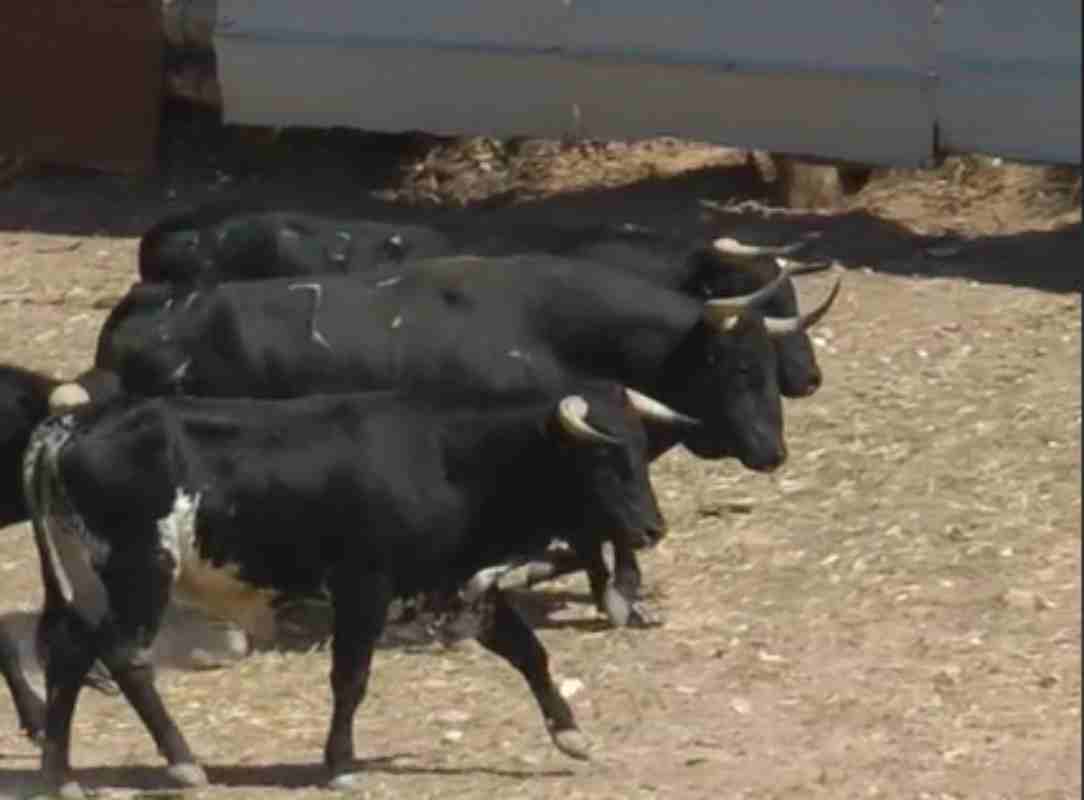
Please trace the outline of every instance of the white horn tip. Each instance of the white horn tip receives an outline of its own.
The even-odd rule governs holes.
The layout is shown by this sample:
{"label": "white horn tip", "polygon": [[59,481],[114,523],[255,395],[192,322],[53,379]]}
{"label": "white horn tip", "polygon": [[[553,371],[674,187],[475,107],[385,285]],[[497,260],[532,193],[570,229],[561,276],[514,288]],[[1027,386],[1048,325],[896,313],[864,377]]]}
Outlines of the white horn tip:
{"label": "white horn tip", "polygon": [[807,242],[801,240],[786,245],[774,246],[761,246],[746,244],[730,237],[721,237],[713,241],[713,248],[723,254],[741,258],[750,258],[762,256],[779,256],[792,254],[806,246]]}
{"label": "white horn tip", "polygon": [[51,413],[55,413],[78,406],[90,403],[90,397],[85,388],[76,383],[66,383],[56,387],[50,394],[48,400],[48,405]]}

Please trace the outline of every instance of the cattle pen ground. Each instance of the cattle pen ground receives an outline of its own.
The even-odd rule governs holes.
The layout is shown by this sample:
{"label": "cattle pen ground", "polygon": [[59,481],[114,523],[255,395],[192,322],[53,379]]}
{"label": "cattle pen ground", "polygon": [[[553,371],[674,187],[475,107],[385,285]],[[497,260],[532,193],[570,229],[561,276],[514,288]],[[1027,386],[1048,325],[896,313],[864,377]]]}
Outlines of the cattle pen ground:
{"label": "cattle pen ground", "polygon": [[[666,139],[632,144],[437,139],[423,136],[229,134],[175,119],[163,143],[163,174],[145,180],[42,170],[0,185],[0,333],[4,360],[69,377],[90,364],[98,326],[134,277],[137,236],[156,219],[202,201],[238,198],[414,221],[471,214],[488,221],[631,222],[692,235],[726,235],[757,243],[809,237],[813,256],[838,259],[846,269],[844,289],[827,320],[812,331],[826,383],[812,398],[786,402],[789,463],[772,477],[672,451],[651,470],[672,533],[643,563],[648,599],[666,622],[648,630],[607,630],[587,603],[586,583],[577,577],[520,598],[538,628],[596,756],[583,765],[554,752],[521,677],[469,642],[448,650],[431,643],[381,648],[355,733],[370,776],[361,796],[373,798],[1075,798],[1080,796],[1080,315],[1081,237],[1079,171],[996,166],[979,159],[954,159],[934,172],[883,171],[836,213],[795,213],[771,206],[770,187],[739,152]],[[330,710],[326,652],[262,652],[227,670],[162,669],[159,686],[215,784],[188,797],[326,797],[319,763]],[[161,763],[146,732],[124,700],[87,690],[76,714],[73,761],[85,786],[105,798],[162,790]],[[0,542],[0,610],[20,620],[40,602],[39,577],[27,525],[6,529]],[[0,798],[33,793],[39,751],[17,735],[12,704],[0,700]],[[830,275],[800,279],[806,302],[825,291]]]}

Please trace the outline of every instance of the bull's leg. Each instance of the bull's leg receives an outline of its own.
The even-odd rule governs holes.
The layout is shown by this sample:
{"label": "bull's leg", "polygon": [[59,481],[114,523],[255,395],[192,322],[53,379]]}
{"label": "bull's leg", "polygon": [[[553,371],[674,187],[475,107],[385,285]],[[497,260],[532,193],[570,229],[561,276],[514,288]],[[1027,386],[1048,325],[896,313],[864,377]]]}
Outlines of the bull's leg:
{"label": "bull's leg", "polygon": [[350,772],[354,759],[353,719],[356,711],[365,696],[374,648],[383,630],[392,597],[392,586],[388,577],[377,575],[360,575],[344,567],[332,579],[331,591],[334,613],[332,648],[331,686],[333,695],[333,713],[325,749],[325,764],[329,771],[331,788],[351,789],[357,784],[360,774]]}
{"label": "bull's leg", "polygon": [[616,577],[611,578],[611,572],[602,555],[602,543],[595,537],[574,537],[573,547],[582,560],[596,605],[608,618],[615,627],[645,627],[657,624],[652,614],[645,609],[638,599],[639,569],[631,547],[620,538],[614,540],[614,545]]}
{"label": "bull's leg", "polygon": [[548,667],[548,656],[543,646],[523,619],[498,589],[489,589],[482,602],[482,619],[477,639],[483,646],[505,659],[525,677],[542,713],[548,731],[556,747],[569,756],[587,760],[589,747],[586,739],[580,731],[570,708],[553,683]]}
{"label": "bull's leg", "polygon": [[136,559],[124,564],[112,564],[101,574],[109,599],[110,612],[98,631],[100,657],[123,694],[142,721],[169,765],[167,772],[172,781],[181,786],[201,786],[207,783],[206,776],[166,707],[154,684],[154,670],[151,661],[151,646],[160,627],[171,593],[174,565],[173,556],[165,550],[155,550],[148,559]]}
{"label": "bull's leg", "polygon": [[51,601],[47,590],[45,608],[38,624],[39,649],[45,661],[45,676],[47,701],[42,748],[41,772],[47,787],[66,799],[82,797],[81,787],[71,778],[70,761],[71,724],[80,690],[95,659],[92,632],[74,610],[60,603]]}
{"label": "bull's leg", "polygon": [[556,579],[585,569],[584,561],[574,550],[562,548],[560,549],[551,549],[538,559],[529,563],[527,568],[526,585],[530,587],[538,583]]}
{"label": "bull's leg", "polygon": [[45,705],[43,701],[29,684],[19,656],[17,643],[7,630],[0,626],[0,668],[9,688],[16,708],[20,729],[30,738],[36,740],[41,736],[44,727]]}
{"label": "bull's leg", "polygon": [[631,627],[649,627],[661,624],[659,617],[645,606],[639,595],[642,582],[642,574],[633,548],[626,542],[619,538],[614,541],[614,576],[613,583],[616,593],[628,603],[629,611],[626,624]]}

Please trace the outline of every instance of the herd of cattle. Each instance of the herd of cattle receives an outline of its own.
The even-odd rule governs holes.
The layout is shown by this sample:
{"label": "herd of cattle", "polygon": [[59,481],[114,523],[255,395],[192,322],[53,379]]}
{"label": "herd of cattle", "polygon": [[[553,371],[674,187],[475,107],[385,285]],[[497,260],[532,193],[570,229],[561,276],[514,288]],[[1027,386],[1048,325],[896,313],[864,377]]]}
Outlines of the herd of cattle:
{"label": "herd of cattle", "polygon": [[[393,600],[414,597],[472,620],[471,635],[524,674],[557,749],[586,758],[588,746],[549,673],[545,649],[503,593],[502,575],[528,562],[534,578],[586,570],[595,603],[614,625],[642,624],[636,550],[658,541],[666,529],[648,478],[648,463],[679,443],[703,459],[735,458],[751,470],[773,471],[786,460],[781,397],[809,397],[822,380],[806,330],[827,312],[840,284],[813,310],[800,314],[791,276],[827,266],[790,260],[797,247],[752,247],[727,238],[691,245],[651,230],[626,226],[560,230],[539,226],[494,234],[466,226],[404,226],[278,211],[205,209],[158,222],[140,241],[138,281],[112,310],[99,335],[93,367],[68,384],[12,365],[0,369],[0,526],[30,519],[41,562],[44,596],[36,649],[45,669],[47,703],[27,683],[13,638],[0,628],[0,661],[23,729],[43,746],[42,772],[50,787],[78,796],[69,761],[71,724],[79,691],[96,675],[109,677],[140,716],[179,785],[199,785],[207,779],[155,688],[149,650],[173,594],[258,636],[272,637],[284,606],[318,597],[332,605],[331,682],[334,704],[324,757],[333,786],[352,783],[354,713],[365,695],[373,651]],[[614,551],[613,572],[602,555],[607,542]]]}

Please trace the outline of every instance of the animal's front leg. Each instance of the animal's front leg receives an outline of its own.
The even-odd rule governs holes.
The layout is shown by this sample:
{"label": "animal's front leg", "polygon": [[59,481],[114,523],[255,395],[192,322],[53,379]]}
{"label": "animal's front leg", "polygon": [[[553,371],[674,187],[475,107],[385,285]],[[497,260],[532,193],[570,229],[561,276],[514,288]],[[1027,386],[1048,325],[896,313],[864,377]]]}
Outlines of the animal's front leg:
{"label": "animal's front leg", "polygon": [[373,650],[382,632],[392,597],[392,582],[384,576],[352,572],[344,566],[339,569],[330,584],[334,612],[331,681],[333,697],[333,713],[325,749],[325,764],[329,771],[331,788],[342,790],[356,788],[362,775],[350,771],[354,761],[353,721],[356,710],[364,698],[370,673]]}
{"label": "animal's front leg", "polygon": [[525,677],[542,713],[547,729],[556,747],[567,755],[580,759],[589,758],[589,744],[579,729],[571,709],[554,685],[548,667],[548,656],[543,646],[527,624],[510,604],[500,590],[493,588],[482,598],[483,616],[477,639],[483,646],[505,659]]}
{"label": "animal's front leg", "polygon": [[172,554],[159,550],[149,559],[133,558],[130,563],[112,563],[102,575],[109,598],[110,614],[98,633],[100,658],[128,701],[145,725],[168,764],[167,773],[173,783],[183,786],[201,786],[207,784],[207,778],[156,689],[150,655],[152,643],[159,629],[170,598],[174,563]]}
{"label": "animal's front leg", "polygon": [[634,550],[627,543],[617,538],[614,542],[614,571],[613,586],[615,591],[628,605],[628,613],[625,624],[631,627],[650,627],[660,625],[662,621],[658,614],[647,608],[640,596],[642,576]]}

